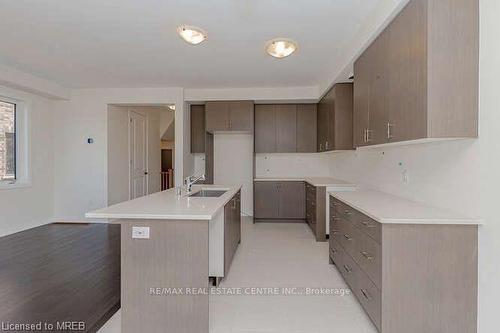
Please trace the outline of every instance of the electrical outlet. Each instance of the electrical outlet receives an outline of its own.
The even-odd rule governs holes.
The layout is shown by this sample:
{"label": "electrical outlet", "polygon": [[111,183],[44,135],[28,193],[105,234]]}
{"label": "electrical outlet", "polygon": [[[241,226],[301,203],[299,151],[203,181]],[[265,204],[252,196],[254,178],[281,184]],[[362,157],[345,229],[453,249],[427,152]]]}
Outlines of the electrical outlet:
{"label": "electrical outlet", "polygon": [[134,227],[133,225],[132,230],[132,238],[135,239],[149,239],[150,237],[150,228],[148,227]]}

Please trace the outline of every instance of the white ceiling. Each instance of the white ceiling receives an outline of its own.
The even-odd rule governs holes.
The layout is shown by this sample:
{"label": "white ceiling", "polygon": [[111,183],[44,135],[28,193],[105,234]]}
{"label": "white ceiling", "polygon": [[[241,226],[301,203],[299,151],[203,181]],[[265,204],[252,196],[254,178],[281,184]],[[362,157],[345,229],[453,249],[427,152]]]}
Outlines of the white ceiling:
{"label": "white ceiling", "polygon": [[[194,88],[277,87],[318,85],[325,76],[324,71],[337,61],[342,47],[348,43],[379,0],[145,0],[2,0],[0,12],[0,63],[59,83],[72,88],[175,86]],[[281,61],[264,54],[265,42],[275,37],[289,37],[299,42],[299,52]],[[176,33],[176,26],[186,24],[202,27],[208,34],[208,41],[198,46],[187,45]]]}

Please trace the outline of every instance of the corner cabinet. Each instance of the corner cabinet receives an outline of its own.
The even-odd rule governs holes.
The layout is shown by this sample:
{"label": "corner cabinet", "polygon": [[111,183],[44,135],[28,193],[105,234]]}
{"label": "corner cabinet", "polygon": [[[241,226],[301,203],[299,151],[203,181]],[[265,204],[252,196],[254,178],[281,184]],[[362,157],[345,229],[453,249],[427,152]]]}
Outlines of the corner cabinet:
{"label": "corner cabinet", "polygon": [[479,48],[479,23],[478,0],[411,0],[397,16],[356,61],[354,65],[354,145],[358,147],[396,142],[426,139],[459,138],[474,138],[478,136],[478,88]]}
{"label": "corner cabinet", "polygon": [[353,83],[341,83],[333,86],[331,90],[322,98],[318,104],[317,121],[317,151],[320,152],[338,150],[353,150]]}
{"label": "corner cabinet", "polygon": [[205,107],[205,115],[206,131],[211,133],[219,131],[228,132],[232,131],[237,132],[248,132],[253,133],[254,129],[254,103],[251,101],[214,101],[212,102],[206,102]]}

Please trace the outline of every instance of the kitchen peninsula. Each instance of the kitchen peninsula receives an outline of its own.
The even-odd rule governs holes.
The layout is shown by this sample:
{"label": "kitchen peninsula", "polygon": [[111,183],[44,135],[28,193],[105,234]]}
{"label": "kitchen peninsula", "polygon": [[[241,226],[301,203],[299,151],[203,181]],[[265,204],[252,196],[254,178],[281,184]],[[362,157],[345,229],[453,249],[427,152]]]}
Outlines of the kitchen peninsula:
{"label": "kitchen peninsula", "polygon": [[154,292],[157,288],[182,290],[204,288],[208,288],[210,276],[218,282],[226,276],[236,249],[241,240],[241,201],[240,194],[241,186],[229,186],[206,185],[194,186],[191,194],[183,190],[180,195],[176,195],[176,188],[121,203],[85,214],[89,218],[113,219],[121,225],[121,288],[122,332],[184,332],[188,333],[209,332],[209,296],[205,292],[194,295],[178,294],[158,294]]}

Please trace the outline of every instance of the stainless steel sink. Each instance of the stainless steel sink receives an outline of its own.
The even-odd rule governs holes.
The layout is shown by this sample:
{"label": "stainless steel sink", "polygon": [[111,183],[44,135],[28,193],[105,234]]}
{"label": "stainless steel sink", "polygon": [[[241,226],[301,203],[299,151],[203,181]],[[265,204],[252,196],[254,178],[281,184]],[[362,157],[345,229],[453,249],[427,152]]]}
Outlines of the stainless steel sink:
{"label": "stainless steel sink", "polygon": [[227,192],[227,190],[215,190],[203,189],[195,193],[188,195],[191,197],[219,197],[223,195],[223,194]]}

